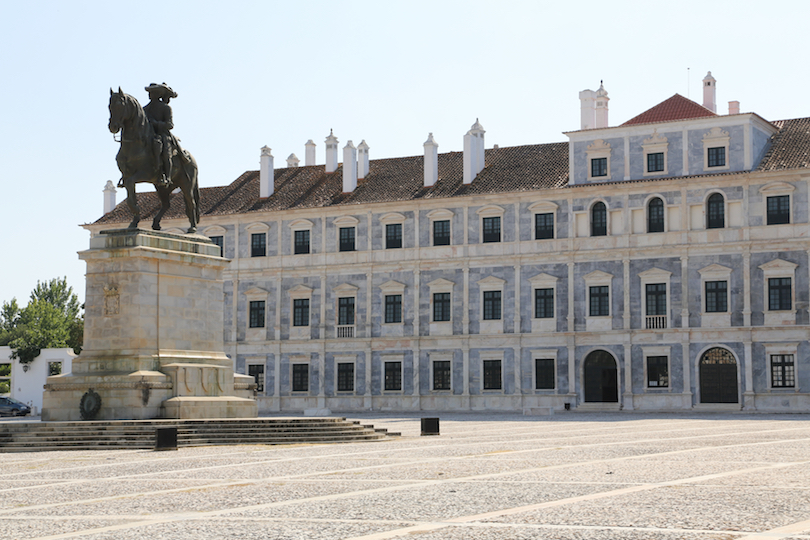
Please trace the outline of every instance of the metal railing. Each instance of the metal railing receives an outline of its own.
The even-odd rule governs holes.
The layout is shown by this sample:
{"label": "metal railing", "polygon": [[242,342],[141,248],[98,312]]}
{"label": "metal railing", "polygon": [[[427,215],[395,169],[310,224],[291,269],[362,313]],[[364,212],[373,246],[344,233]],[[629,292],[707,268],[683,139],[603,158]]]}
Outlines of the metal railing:
{"label": "metal railing", "polygon": [[353,338],[355,333],[355,327],[352,325],[348,326],[337,326],[336,329],[337,338]]}
{"label": "metal railing", "polygon": [[653,315],[651,316],[646,316],[646,329],[667,329],[667,315]]}

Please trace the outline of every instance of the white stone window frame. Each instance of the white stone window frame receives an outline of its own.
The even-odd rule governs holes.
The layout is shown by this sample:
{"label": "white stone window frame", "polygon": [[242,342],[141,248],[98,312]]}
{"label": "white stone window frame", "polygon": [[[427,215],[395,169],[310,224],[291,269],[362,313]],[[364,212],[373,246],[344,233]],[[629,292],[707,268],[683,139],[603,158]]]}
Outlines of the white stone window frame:
{"label": "white stone window frame", "polygon": [[[333,356],[334,364],[334,394],[337,396],[352,396],[358,394],[357,389],[357,356],[352,354],[337,354]],[[338,364],[353,364],[353,382],[352,386],[353,390],[349,391],[343,390],[338,390]]]}
{"label": "white stone window frame", "polygon": [[[269,325],[270,320],[269,299],[270,292],[259,287],[252,287],[243,293],[246,300],[246,332],[245,337],[246,341],[265,341],[273,338],[268,336],[268,331],[274,334],[272,326]],[[265,301],[265,307],[264,326],[252,328],[250,326],[250,301]]]}
{"label": "white stone window frame", "polygon": [[[382,395],[403,395],[405,390],[405,368],[404,353],[383,353],[380,358],[381,360],[381,391]],[[385,364],[389,362],[400,362],[400,390],[385,390]]]}
{"label": "white stone window frame", "polygon": [[[643,176],[647,177],[664,176],[668,175],[668,139],[657,132],[656,128],[650,138],[646,139],[642,142],[643,158]],[[664,171],[648,171],[648,154],[663,153],[664,163]]]}
{"label": "white stone window frame", "polygon": [[453,220],[454,214],[452,211],[445,209],[435,209],[427,214],[430,224],[430,246],[433,247],[434,229],[434,222],[439,221],[450,221],[450,244],[447,246],[435,246],[438,247],[449,247],[453,245]]}
{"label": "white stone window frame", "polygon": [[[390,280],[379,286],[381,293],[381,305],[382,309],[381,320],[381,325],[385,326],[394,327],[403,326],[405,319],[405,312],[404,308],[405,302],[405,293],[406,285],[394,280]],[[389,323],[385,322],[385,312],[386,308],[385,297],[390,295],[401,295],[402,299],[401,306],[401,321]]]}
{"label": "white stone window frame", "polygon": [[[595,331],[607,331],[612,330],[613,309],[612,308],[613,292],[612,283],[614,276],[599,270],[595,270],[582,278],[585,282],[586,300],[585,310],[586,326],[586,331],[590,332]],[[608,286],[608,315],[596,316],[590,316],[590,310],[591,301],[590,294],[590,288],[598,286]]]}
{"label": "white stone window frame", "polygon": [[[312,231],[315,225],[312,221],[305,219],[296,219],[289,223],[290,235],[290,243],[291,255],[301,256],[313,254],[313,238]],[[303,231],[305,230],[310,231],[309,253],[305,254],[295,254],[295,233],[298,231]]]}
{"label": "white stone window frame", "polygon": [[[798,342],[790,343],[764,343],[766,359],[767,371],[766,375],[767,381],[767,391],[787,392],[792,392],[799,393],[800,389],[799,378],[800,362],[798,362]],[[789,355],[793,355],[794,377],[794,387],[772,387],[772,355]]]}
{"label": "white stone window frame", "polygon": [[[479,289],[480,323],[479,334],[504,334],[505,314],[504,304],[506,281],[494,276],[487,276],[477,282]],[[501,293],[500,319],[484,320],[484,293],[496,291]]]}
{"label": "white stone window frame", "polygon": [[668,205],[665,197],[659,193],[654,193],[647,196],[644,202],[644,234],[661,234],[659,233],[649,233],[649,205],[652,200],[657,198],[661,200],[663,204],[664,229],[663,233],[669,232],[669,211],[670,205]]}
{"label": "white stone window frame", "polygon": [[[307,395],[311,393],[312,362],[310,357],[303,355],[297,355],[295,356],[291,356],[289,360],[289,387],[290,395],[298,396]],[[304,364],[308,366],[307,371],[307,391],[293,390],[293,381],[294,365]]]}
{"label": "white stone window frame", "polygon": [[[712,264],[698,271],[701,277],[700,291],[701,303],[701,327],[721,327],[726,328],[731,326],[732,301],[731,294],[731,277],[732,269],[718,264]],[[726,281],[727,285],[727,312],[706,312],[706,292],[705,283],[713,281]]]}
{"label": "white stone window frame", "polygon": [[249,375],[250,372],[249,367],[254,365],[258,365],[264,367],[263,376],[264,377],[263,384],[263,389],[260,393],[257,389],[257,395],[266,395],[267,391],[267,372],[266,359],[262,357],[258,358],[252,358],[248,357],[245,362],[245,374]]}
{"label": "white stone window frame", "polygon": [[[795,276],[797,265],[786,260],[777,258],[758,267],[763,273],[763,304],[764,322],[765,326],[771,326],[796,325],[796,278]],[[769,310],[769,278],[791,278],[791,310]]]}
{"label": "white stone window frame", "polygon": [[[795,186],[785,182],[773,182],[762,187],[758,190],[762,196],[762,222],[763,226],[770,226],[789,225],[794,223],[793,208]],[[786,195],[789,197],[789,224],[779,224],[769,225],[767,221],[767,198],[775,196],[783,196]]]}
{"label": "white stone window frame", "polygon": [[[559,378],[558,349],[529,349],[531,356],[531,387],[533,392],[541,394],[557,394],[559,390],[558,380]],[[551,389],[536,389],[536,383],[537,374],[536,371],[536,359],[552,359],[554,366],[554,387]]]}
{"label": "white stone window frame", "polygon": [[[339,253],[352,253],[358,251],[359,240],[358,233],[358,226],[360,222],[356,217],[346,215],[348,216],[342,216],[334,220],[332,224],[335,230],[335,251]],[[355,242],[354,251],[346,251],[344,252],[340,251],[340,228],[354,227],[355,231]]]}
{"label": "white stone window frame", "polygon": [[[719,127],[714,127],[704,135],[702,140],[703,144],[703,171],[710,172],[724,170],[728,170],[730,166],[731,157],[729,153],[730,145],[730,136],[728,132]],[[708,167],[708,148],[724,147],[725,157],[725,166]]]}
{"label": "white stone window frame", "polygon": [[[704,194],[703,201],[704,224],[703,225],[704,230],[721,230],[730,228],[730,219],[729,202],[727,194],[723,191],[719,189],[710,189]],[[724,225],[723,228],[719,228],[709,229],[709,208],[708,206],[710,197],[715,194],[720,194],[723,198]]]}
{"label": "white stone window frame", "polygon": [[[455,283],[443,278],[439,278],[427,284],[430,291],[429,296],[429,312],[430,322],[429,331],[431,336],[440,335],[452,335],[453,331],[454,303],[454,295],[453,290]],[[434,293],[450,293],[450,320],[446,321],[433,321],[434,307]]]}
{"label": "white stone window frame", "polygon": [[[611,214],[612,214],[610,206],[606,200],[602,198],[597,198],[592,200],[587,209],[587,222],[588,224],[587,237],[594,238],[604,238],[612,235],[611,220]],[[606,232],[605,236],[592,236],[593,228],[593,209],[596,204],[601,202],[605,205],[606,219]]]}
{"label": "white stone window frame", "polygon": [[403,214],[396,212],[389,212],[379,218],[382,228],[381,234],[383,241],[386,245],[383,246],[384,249],[388,249],[387,242],[387,225],[392,224],[399,224],[403,225],[402,230],[402,248],[405,248],[405,230],[404,223],[408,220]]}
{"label": "white stone window frame", "polygon": [[[343,283],[333,288],[334,300],[334,314],[335,320],[334,322],[337,338],[352,338],[357,337],[358,319],[358,304],[357,299],[359,288],[353,285],[347,283]],[[354,298],[354,323],[351,325],[340,325],[339,302],[341,298]],[[341,329],[346,329],[342,332]]]}
{"label": "white stone window frame", "polygon": [[[499,217],[500,219],[500,239],[498,243],[503,243],[505,235],[504,220],[505,209],[498,205],[490,204],[482,207],[477,210],[479,230],[480,234],[479,243],[484,244],[484,218]],[[495,242],[487,242],[491,244]]]}
{"label": "white stone window frame", "polygon": [[[503,351],[481,351],[479,355],[480,383],[480,390],[482,395],[501,394],[505,394],[506,378],[505,374],[504,355]],[[484,389],[484,361],[499,361],[501,369],[501,389]]]}
{"label": "white stone window frame", "polygon": [[[666,305],[666,310],[665,314],[666,318],[666,329],[672,328],[671,307],[671,291],[670,286],[672,273],[668,271],[657,268],[652,268],[638,274],[640,282],[642,301],[642,311],[643,317],[641,323],[641,330],[647,330],[647,319],[648,315],[647,310],[646,285],[652,284],[665,283]],[[650,331],[660,331],[660,328],[651,328]]]}
{"label": "white stone window frame", "polygon": [[269,236],[270,226],[262,222],[255,222],[250,224],[245,228],[247,235],[247,258],[261,258],[259,257],[252,257],[252,234],[265,234],[265,257],[269,256]]}
{"label": "white stone window frame", "polygon": [[[452,394],[453,390],[453,365],[454,355],[450,352],[429,352],[428,352],[430,371],[429,379],[429,392],[435,394]],[[440,361],[450,361],[450,388],[448,389],[434,390],[434,374],[433,363]]]}
{"label": "white stone window frame", "polygon": [[[312,299],[313,289],[302,284],[300,284],[288,290],[290,311],[289,322],[290,339],[303,340],[311,339]],[[294,300],[307,299],[310,303],[308,326],[294,326]]]}
{"label": "white stone window frame", "polygon": [[[598,139],[586,147],[586,159],[587,177],[588,181],[597,182],[605,182],[611,180],[611,145],[602,139]],[[607,158],[607,176],[592,176],[592,159]]]}
{"label": "white stone window frame", "polygon": [[[558,205],[549,201],[539,201],[529,206],[528,209],[532,214],[531,230],[532,232],[532,240],[537,241],[546,241],[556,239],[558,234],[557,219],[557,213],[559,209]],[[550,239],[536,239],[536,216],[539,214],[547,214],[549,213],[553,214],[553,237]]]}
{"label": "white stone window frame", "polygon": [[[557,328],[557,316],[558,296],[557,286],[558,278],[554,276],[544,273],[540,273],[528,279],[531,286],[531,307],[532,333],[542,333],[555,332]],[[554,316],[551,318],[536,318],[536,307],[535,302],[537,289],[552,289],[553,293],[553,312]]]}
{"label": "white stone window frame", "polygon": [[[671,346],[642,346],[643,362],[643,376],[645,392],[650,391],[658,393],[672,392],[672,365]],[[649,386],[648,367],[648,357],[659,357],[664,355],[667,359],[667,364],[668,386],[664,387]]]}
{"label": "white stone window frame", "polygon": [[225,238],[227,234],[227,230],[223,227],[219,225],[213,225],[208,227],[203,231],[203,235],[210,239],[216,236],[221,236],[223,239],[222,256],[225,257],[224,248],[225,242]]}

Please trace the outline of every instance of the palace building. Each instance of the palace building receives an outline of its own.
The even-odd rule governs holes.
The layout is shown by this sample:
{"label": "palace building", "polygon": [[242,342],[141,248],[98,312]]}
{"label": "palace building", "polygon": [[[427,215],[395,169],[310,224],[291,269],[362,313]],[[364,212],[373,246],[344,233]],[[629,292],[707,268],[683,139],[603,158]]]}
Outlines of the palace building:
{"label": "palace building", "polygon": [[[231,264],[225,272],[225,345],[237,371],[257,377],[259,411],[515,411],[541,415],[562,409],[646,411],[723,410],[810,412],[810,264],[810,200],[810,118],[769,121],[730,102],[727,115],[716,112],[715,80],[710,72],[704,80],[702,105],[677,94],[619,125],[608,125],[608,96],[605,89],[581,91],[581,129],[564,133],[568,142],[486,149],[484,129],[477,120],[464,137],[464,152],[440,153],[431,133],[420,156],[371,160],[366,142],[344,144],[340,164],[338,139],[332,132],[325,140],[326,164],[315,164],[315,142],[306,142],[304,165],[292,154],[283,168],[276,168],[269,147],[261,148],[260,171],[247,171],[229,185],[201,189],[201,232],[219,245]],[[104,217],[86,227],[94,235],[105,229],[125,227],[131,216],[125,204],[114,205],[114,188],[108,182]],[[175,194],[163,226],[179,233],[187,226],[181,194]],[[144,220],[158,210],[157,198],[153,192],[138,195]]]}

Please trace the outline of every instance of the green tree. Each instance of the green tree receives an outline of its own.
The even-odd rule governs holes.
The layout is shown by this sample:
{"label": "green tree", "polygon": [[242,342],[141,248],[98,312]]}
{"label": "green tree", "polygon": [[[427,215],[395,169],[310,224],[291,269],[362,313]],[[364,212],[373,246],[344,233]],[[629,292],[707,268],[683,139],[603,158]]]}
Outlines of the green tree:
{"label": "green tree", "polygon": [[20,309],[15,298],[10,302],[4,302],[0,314],[0,345],[7,345],[12,348],[12,358],[18,358],[21,363],[31,363],[40,353],[41,349],[50,348],[72,347],[77,354],[81,351],[83,335],[83,321],[80,315],[81,306],[71,287],[67,285],[66,278],[58,278],[45,283],[38,282],[26,307]]}

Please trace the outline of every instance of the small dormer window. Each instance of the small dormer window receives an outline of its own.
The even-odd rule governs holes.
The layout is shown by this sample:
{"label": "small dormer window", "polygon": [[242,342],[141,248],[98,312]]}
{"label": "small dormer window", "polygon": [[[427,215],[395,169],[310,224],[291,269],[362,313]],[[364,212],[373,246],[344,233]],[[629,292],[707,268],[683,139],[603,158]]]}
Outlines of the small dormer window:
{"label": "small dormer window", "polygon": [[704,156],[704,170],[715,169],[729,169],[729,157],[730,139],[729,132],[725,131],[718,127],[714,127],[703,136]]}
{"label": "small dormer window", "polygon": [[595,158],[591,160],[591,177],[603,177],[607,176],[607,158]]}
{"label": "small dormer window", "polygon": [[725,147],[713,147],[707,149],[708,154],[707,157],[708,163],[708,167],[724,167],[726,163],[725,152]]}
{"label": "small dormer window", "polygon": [[657,153],[653,153],[647,154],[647,172],[660,172],[664,171],[664,152],[659,152]]}
{"label": "small dormer window", "polygon": [[591,144],[587,146],[586,153],[587,159],[590,164],[590,169],[588,169],[588,180],[598,179],[600,182],[610,180],[610,161],[611,149],[610,144],[601,139],[597,139]]}

